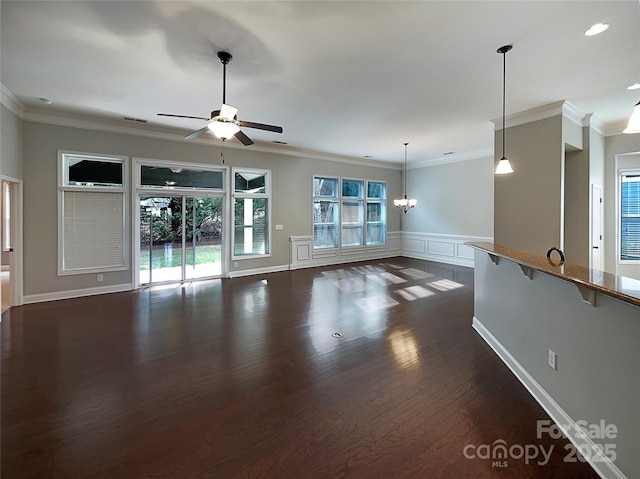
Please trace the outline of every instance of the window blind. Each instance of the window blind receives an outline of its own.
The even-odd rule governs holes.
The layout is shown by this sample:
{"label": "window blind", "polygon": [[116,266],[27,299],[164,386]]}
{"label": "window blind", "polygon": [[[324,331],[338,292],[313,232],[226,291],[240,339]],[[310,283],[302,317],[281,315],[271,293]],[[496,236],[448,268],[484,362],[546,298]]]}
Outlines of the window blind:
{"label": "window blind", "polygon": [[640,260],[640,176],[623,176],[621,186],[621,236],[620,259],[625,260]]}
{"label": "window blind", "polygon": [[63,222],[62,249],[63,255],[62,272],[81,272],[89,270],[125,269],[125,196],[122,192],[70,191],[63,191]]}

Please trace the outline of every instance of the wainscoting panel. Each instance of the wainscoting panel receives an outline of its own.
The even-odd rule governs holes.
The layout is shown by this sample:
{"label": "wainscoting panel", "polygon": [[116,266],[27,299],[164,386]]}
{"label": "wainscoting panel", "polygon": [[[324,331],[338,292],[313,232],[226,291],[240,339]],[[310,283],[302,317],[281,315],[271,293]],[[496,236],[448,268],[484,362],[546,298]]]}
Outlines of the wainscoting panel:
{"label": "wainscoting panel", "polygon": [[408,232],[401,232],[402,242],[403,248],[400,254],[403,256],[465,266],[474,267],[474,250],[463,243],[467,242],[493,242],[493,238],[489,237],[466,236],[462,235],[450,235]]}
{"label": "wainscoting panel", "polygon": [[436,255],[450,257],[455,257],[455,243],[450,242],[446,241],[441,241],[427,240],[427,250],[428,254],[432,255]]}
{"label": "wainscoting panel", "polygon": [[313,236],[290,236],[290,251],[291,255],[289,269],[293,270],[304,268],[378,259],[400,256],[402,255],[401,242],[401,232],[387,232],[387,243],[384,245],[378,245],[367,247],[357,247],[339,248],[324,250],[313,250]]}
{"label": "wainscoting panel", "polygon": [[291,236],[291,258],[289,269],[293,270],[303,268],[329,265],[399,256],[403,256],[471,267],[474,266],[474,250],[463,243],[468,242],[492,242],[494,238],[488,237],[402,232],[387,232],[387,245],[379,245],[372,247],[362,247],[313,251],[313,236]]}

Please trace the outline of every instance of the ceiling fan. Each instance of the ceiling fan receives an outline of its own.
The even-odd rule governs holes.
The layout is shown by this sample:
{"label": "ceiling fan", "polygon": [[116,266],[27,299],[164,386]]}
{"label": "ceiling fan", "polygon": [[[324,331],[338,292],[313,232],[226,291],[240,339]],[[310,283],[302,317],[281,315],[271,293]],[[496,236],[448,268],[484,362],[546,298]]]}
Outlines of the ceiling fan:
{"label": "ceiling fan", "polygon": [[200,136],[209,131],[213,132],[213,134],[224,141],[232,137],[236,138],[246,146],[252,145],[254,142],[245,134],[240,129],[240,127],[252,128],[279,133],[283,132],[282,127],[246,121],[241,121],[237,119],[237,113],[238,109],[230,105],[226,104],[226,65],[232,60],[232,55],[227,52],[221,51],[216,54],[223,65],[223,92],[222,99],[223,103],[220,110],[213,110],[209,118],[202,117],[172,114],[159,113],[158,116],[163,116],[204,120],[208,122],[206,126],[185,136],[185,139],[192,139]]}

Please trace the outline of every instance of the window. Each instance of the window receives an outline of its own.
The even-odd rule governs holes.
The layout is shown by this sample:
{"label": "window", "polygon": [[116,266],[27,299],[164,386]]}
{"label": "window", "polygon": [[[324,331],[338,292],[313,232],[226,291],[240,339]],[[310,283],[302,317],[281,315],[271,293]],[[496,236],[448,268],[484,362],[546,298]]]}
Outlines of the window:
{"label": "window", "polygon": [[313,181],[313,201],[314,249],[379,245],[386,243],[386,182],[344,178],[343,179],[328,177],[314,176]]}
{"label": "window", "polygon": [[94,155],[69,152],[59,152],[60,185],[59,192],[58,225],[58,274],[62,275],[121,270],[126,269],[125,227],[126,221],[125,158]]}
{"label": "window", "polygon": [[270,251],[269,225],[270,221],[270,171],[247,169],[233,169],[234,187],[234,207],[233,252],[234,259],[250,256],[263,255],[268,255]]}
{"label": "window", "polygon": [[640,261],[640,171],[620,173],[620,252],[619,260],[622,262],[633,261],[631,262]]}
{"label": "window", "polygon": [[342,179],[342,221],[341,225],[342,231],[342,246],[358,246],[364,244],[364,181],[360,180]]}
{"label": "window", "polygon": [[182,167],[174,167],[155,165],[141,165],[140,174],[140,182],[139,186],[143,188],[165,188],[180,189],[223,190],[223,170],[198,169]]}
{"label": "window", "polygon": [[386,183],[377,181],[367,181],[367,206],[366,215],[367,221],[366,225],[367,237],[366,245],[377,245],[386,243]]}
{"label": "window", "polygon": [[338,247],[338,200],[339,192],[338,185],[339,181],[338,178],[322,177],[314,177],[313,184],[313,192],[314,196],[313,209],[314,248],[320,249]]}

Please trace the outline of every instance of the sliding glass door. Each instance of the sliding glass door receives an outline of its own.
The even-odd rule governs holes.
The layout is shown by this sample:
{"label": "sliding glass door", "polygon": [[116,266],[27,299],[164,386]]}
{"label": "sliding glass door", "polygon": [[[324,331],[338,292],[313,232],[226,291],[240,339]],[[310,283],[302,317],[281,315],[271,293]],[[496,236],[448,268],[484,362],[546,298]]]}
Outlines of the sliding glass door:
{"label": "sliding glass door", "polygon": [[185,279],[191,279],[221,275],[222,255],[222,198],[194,197],[184,198],[185,202],[185,231],[184,236],[186,240],[185,271]]}
{"label": "sliding glass door", "polygon": [[139,284],[181,281],[200,278],[220,276],[222,271],[222,198],[214,197],[175,195],[139,195],[139,210]]}

